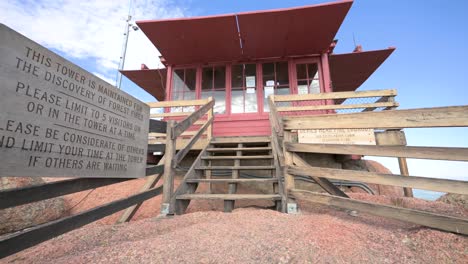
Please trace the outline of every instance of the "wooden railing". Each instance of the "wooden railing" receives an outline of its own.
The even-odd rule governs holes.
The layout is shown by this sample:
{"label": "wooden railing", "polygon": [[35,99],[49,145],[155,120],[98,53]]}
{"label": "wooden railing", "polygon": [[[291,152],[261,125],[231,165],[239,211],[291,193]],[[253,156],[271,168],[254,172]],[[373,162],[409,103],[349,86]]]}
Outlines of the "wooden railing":
{"label": "wooden railing", "polygon": [[[161,214],[168,214],[173,212],[170,206],[174,193],[174,170],[188,153],[205,132],[207,136],[206,146],[211,139],[212,135],[212,126],[214,118],[213,109],[215,103],[214,99],[211,97],[205,100],[199,100],[187,102],[183,101],[171,102],[161,102],[168,106],[179,105],[177,106],[195,105],[200,106],[198,110],[192,112],[184,119],[179,122],[169,119],[167,129],[164,168],[164,180],[163,201],[161,209]],[[199,121],[201,121],[206,114],[207,117],[203,124],[188,141],[185,146],[176,153],[176,146],[177,138],[183,134],[187,129],[191,127]]]}
{"label": "wooden railing", "polygon": [[[272,96],[272,100],[275,104],[280,103],[289,103],[290,106],[278,106],[276,110],[278,112],[318,111],[325,111],[325,113],[336,113],[333,111],[352,109],[361,109],[361,111],[373,111],[379,108],[382,108],[386,110],[393,109],[399,106],[399,105],[394,99],[397,94],[397,90],[373,90],[371,91],[345,92],[338,92],[314,94],[292,95],[276,95]],[[353,100],[357,101],[368,101],[373,99],[371,98],[377,98],[372,102],[367,102],[347,103],[347,99],[349,101]]]}
{"label": "wooden railing", "polygon": [[[314,167],[304,163],[297,153],[312,153],[394,157],[462,161],[468,161],[468,148],[438,147],[416,147],[400,145],[361,145],[339,144],[313,144],[297,143],[292,134],[299,130],[324,129],[366,129],[383,130],[391,132],[396,129],[413,128],[448,127],[468,127],[468,106],[459,106],[457,107],[447,107],[401,110],[344,114],[309,116],[293,116],[285,117],[271,123],[280,123],[282,127],[276,127],[275,131],[283,131],[283,142],[286,190],[290,198],[302,199],[316,203],[320,203],[400,220],[451,232],[468,235],[468,220],[464,218],[443,215],[422,211],[355,200],[337,195],[328,195],[296,189],[293,176],[305,176],[320,178],[359,181],[363,182],[452,193],[468,194],[468,182],[459,180],[439,179],[417,176],[398,175],[327,168]],[[273,116],[275,111],[271,111]]]}
{"label": "wooden railing", "polygon": [[[122,217],[123,221],[128,221],[136,209],[144,201],[159,195],[163,192],[163,186],[154,188],[164,171],[164,165],[161,163],[155,166],[147,166],[146,173],[148,181],[152,183],[144,188],[137,194],[99,206],[71,216],[65,217],[32,227],[22,231],[3,236],[0,240],[0,259],[38,244],[45,241],[93,222],[127,208],[129,208]],[[78,178],[48,183],[38,185],[0,191],[0,210],[70,194],[132,180],[134,178]],[[151,120],[149,126],[149,131],[157,133],[166,133],[167,122]],[[160,151],[164,152],[164,145],[161,145]],[[149,146],[147,151],[152,151]]]}

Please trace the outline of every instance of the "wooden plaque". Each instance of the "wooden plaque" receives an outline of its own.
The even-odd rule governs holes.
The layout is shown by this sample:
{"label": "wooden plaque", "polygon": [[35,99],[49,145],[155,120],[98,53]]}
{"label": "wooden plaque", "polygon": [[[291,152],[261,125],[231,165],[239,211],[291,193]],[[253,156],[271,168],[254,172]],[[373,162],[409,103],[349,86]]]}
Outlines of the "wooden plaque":
{"label": "wooden plaque", "polygon": [[0,23],[0,176],[27,176],[96,177],[145,177],[147,145],[149,124],[149,107],[144,103],[116,88],[81,68]]}
{"label": "wooden plaque", "polygon": [[370,145],[375,145],[376,143],[375,137],[373,129],[313,129],[311,130],[298,130],[298,142],[301,143],[326,144],[347,144]]}

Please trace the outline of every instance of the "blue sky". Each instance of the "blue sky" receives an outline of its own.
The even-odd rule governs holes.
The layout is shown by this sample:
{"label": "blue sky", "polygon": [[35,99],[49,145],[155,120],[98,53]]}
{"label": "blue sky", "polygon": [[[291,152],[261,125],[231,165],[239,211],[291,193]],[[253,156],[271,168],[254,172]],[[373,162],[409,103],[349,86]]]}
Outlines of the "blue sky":
{"label": "blue sky", "polygon": [[[389,58],[359,90],[365,90],[397,88],[399,93],[397,99],[402,109],[441,106],[468,105],[468,20],[468,1],[462,0],[443,1],[439,0],[356,0],[336,37],[340,41],[334,52],[339,53],[351,52],[354,48],[353,37],[366,50],[380,49],[394,46],[398,48]],[[50,48],[86,69],[112,82],[116,76],[116,69],[123,39],[122,35],[130,0],[99,1],[89,0],[78,1],[68,0],[52,0],[30,1],[0,0],[0,21],[36,41]],[[327,2],[312,0],[273,0],[263,1],[241,0],[142,0],[133,2],[131,13],[136,20],[189,16],[200,16],[300,6]],[[454,129],[412,129],[406,131],[409,144],[416,145],[468,147],[468,129],[464,128]],[[411,174],[436,177],[453,178],[468,180],[468,163],[410,160],[409,165]],[[130,33],[126,69],[138,69],[140,63],[147,63],[151,68],[158,67],[157,52],[149,43],[140,31]],[[122,88],[129,93],[144,101],[154,100],[151,96],[125,79]],[[397,173],[396,162],[385,159],[378,159]]]}

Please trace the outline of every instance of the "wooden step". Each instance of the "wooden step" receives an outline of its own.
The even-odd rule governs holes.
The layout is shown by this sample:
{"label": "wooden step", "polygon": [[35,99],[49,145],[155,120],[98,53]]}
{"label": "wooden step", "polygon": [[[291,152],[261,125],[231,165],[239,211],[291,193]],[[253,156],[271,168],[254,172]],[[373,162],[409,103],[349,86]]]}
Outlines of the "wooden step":
{"label": "wooden step", "polygon": [[195,169],[200,170],[272,170],[276,168],[273,166],[200,166]]}
{"label": "wooden step", "polygon": [[270,147],[245,147],[241,148],[208,148],[207,151],[210,152],[228,152],[245,151],[263,151],[272,150],[272,148]]}
{"label": "wooden step", "polygon": [[245,143],[267,143],[271,142],[270,138],[268,137],[217,137],[219,138],[215,138],[210,142],[213,144],[220,144]]}
{"label": "wooden step", "polygon": [[188,183],[235,183],[262,182],[260,183],[267,182],[278,182],[278,178],[257,178],[239,179],[226,178],[224,179],[189,179],[185,181]]}
{"label": "wooden step", "polygon": [[221,160],[236,159],[240,159],[244,160],[247,159],[271,159],[274,157],[271,155],[261,155],[257,156],[206,156],[201,158],[204,160]]}
{"label": "wooden step", "polygon": [[184,195],[180,195],[176,196],[176,199],[181,200],[281,200],[281,196],[278,194],[182,194]]}

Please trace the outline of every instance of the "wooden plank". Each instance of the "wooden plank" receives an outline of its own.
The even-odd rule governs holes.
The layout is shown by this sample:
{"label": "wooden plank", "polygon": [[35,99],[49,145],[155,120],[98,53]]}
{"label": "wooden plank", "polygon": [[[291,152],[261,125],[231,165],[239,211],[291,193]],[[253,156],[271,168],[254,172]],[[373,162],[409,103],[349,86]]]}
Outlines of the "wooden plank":
{"label": "wooden plank", "polygon": [[11,189],[0,191],[0,210],[6,208],[13,207],[29,203],[34,202],[69,194],[91,189],[97,188],[130,180],[126,178],[79,178],[73,179],[48,183],[20,188]]}
{"label": "wooden plank", "polygon": [[283,181],[283,172],[280,165],[281,163],[280,161],[281,157],[284,161],[284,156],[280,156],[279,153],[283,154],[281,150],[279,150],[278,143],[277,135],[273,130],[272,133],[272,141],[271,145],[272,149],[272,153],[274,157],[275,175],[276,179],[278,180],[277,185],[278,189],[277,187],[278,192],[281,197],[281,203],[280,208],[278,208],[281,212],[286,213],[287,211],[287,197],[285,194],[284,186]]}
{"label": "wooden plank", "polygon": [[363,201],[354,200],[347,198],[332,196],[301,190],[291,190],[291,194],[296,198],[311,202],[323,204],[351,210],[356,210],[361,212],[408,222],[458,234],[468,235],[468,222],[466,219],[448,216],[416,210],[372,203]]}
{"label": "wooden plank", "polygon": [[[311,174],[309,174],[305,176],[307,176],[311,177],[315,182],[327,192],[330,194],[342,197],[349,198],[349,196],[342,191],[342,190],[337,187],[326,178],[321,175]],[[295,153],[293,153],[293,163],[303,168],[309,169],[311,168],[315,168],[310,165],[303,159]],[[292,174],[294,173],[289,173]]]}
{"label": "wooden plank", "polygon": [[380,145],[384,146],[387,145],[392,145],[403,146],[407,145],[405,134],[403,131],[395,130],[386,130],[388,131],[379,132],[375,132],[376,145]]}
{"label": "wooden plank", "polygon": [[207,121],[190,140],[184,148],[185,149],[180,150],[174,157],[172,167],[175,168],[189,152],[194,144],[196,143],[201,136],[207,129],[212,123],[214,119],[214,117],[211,118],[211,119]]}
{"label": "wooden plank", "polygon": [[206,144],[193,163],[185,175],[181,183],[178,187],[173,196],[171,200],[172,207],[173,209],[172,213],[178,214],[179,215],[185,213],[186,210],[190,203],[190,200],[187,201],[183,200],[176,200],[176,196],[183,194],[190,194],[195,192],[198,186],[198,183],[188,183],[187,180],[192,179],[199,179],[202,175],[202,171],[196,170],[196,169],[201,163],[201,158],[206,154],[206,150],[210,144]]}
{"label": "wooden plank", "polygon": [[[288,194],[290,189],[294,189],[295,187],[295,181],[293,175],[292,175],[286,172],[288,171],[283,170],[284,180],[284,195],[285,195],[287,199],[287,203],[296,203]],[[286,141],[290,141],[293,139],[291,131],[284,131],[283,149],[284,151],[284,165],[286,166],[293,165],[293,153],[287,150],[284,146],[284,145]],[[288,212],[286,213],[290,213],[292,212]]]}
{"label": "wooden plank", "polygon": [[164,165],[158,165],[154,166],[150,166],[146,168],[146,175],[153,175],[163,173],[165,169]]}
{"label": "wooden plank", "polygon": [[[410,176],[409,173],[409,171],[407,163],[406,158],[404,158],[398,157],[399,168],[400,170],[400,174],[406,176]],[[405,197],[413,197],[413,192],[411,188],[407,187],[404,188],[404,193]]]}
{"label": "wooden plank", "polygon": [[397,110],[373,112],[367,112],[346,114],[330,115],[303,116],[299,117],[284,117],[284,121],[285,129],[291,130],[298,129],[328,129],[351,128],[371,128],[392,129],[413,128],[436,127],[468,127],[468,106],[455,106],[453,107],[445,107],[427,108],[404,110]]}
{"label": "wooden plank", "polygon": [[263,136],[259,136],[261,137],[218,137],[214,138],[211,142],[213,144],[225,144],[250,143],[269,143],[271,138]]}
{"label": "wooden plank", "polygon": [[[191,131],[185,131],[180,135],[179,136],[179,137],[188,136],[192,136],[196,134],[197,134],[198,130],[195,130]],[[162,138],[166,138],[166,134],[160,133],[149,133],[149,136],[152,137]],[[206,134],[208,133],[204,133],[202,134]]]}
{"label": "wooden plank", "polygon": [[[126,222],[130,221],[132,217],[136,214],[137,210],[141,207],[142,203],[138,203],[138,204],[133,205],[125,210],[117,221],[117,224]],[[163,173],[159,173],[154,175],[148,176],[145,183],[140,190],[140,193],[148,190],[154,187],[159,181],[163,175]],[[163,156],[157,165],[163,166],[165,158]]]}
{"label": "wooden plank", "polygon": [[178,195],[175,199],[182,200],[277,200],[281,199],[281,196],[277,194],[187,194],[183,195]]}
{"label": "wooden plank", "polygon": [[244,147],[242,148],[208,148],[207,151],[210,152],[228,152],[245,151],[267,151],[273,149],[270,147]]}
{"label": "wooden plank", "polygon": [[[375,103],[389,102],[389,98],[391,97],[385,96],[383,97],[382,97],[375,101]],[[364,112],[368,112],[373,111],[377,109],[377,107],[371,107],[367,108],[361,111]]]}
{"label": "wooden plank", "polygon": [[425,147],[403,146],[391,146],[357,145],[329,144],[304,144],[286,142],[286,148],[290,151],[296,152],[319,153],[336,154],[359,155],[375,156],[394,157],[400,157],[422,159],[446,160],[461,161],[468,161],[468,148],[457,148],[435,147]]}
{"label": "wooden plank", "polygon": [[346,92],[339,92],[325,93],[315,94],[293,95],[274,95],[274,102],[290,102],[295,101],[316,100],[337,99],[360,98],[376,97],[387,96],[397,96],[397,90],[393,89],[389,89],[387,90],[374,90],[368,91]]}
{"label": "wooden plank", "polygon": [[214,100],[211,100],[206,104],[196,111],[194,112],[183,120],[176,124],[173,135],[172,136],[173,138],[177,138],[179,136],[186,130],[191,126],[211,109],[214,105]]}
{"label": "wooden plank", "polygon": [[170,117],[183,116],[187,116],[193,113],[191,112],[172,112],[170,113],[158,113],[150,114],[150,118],[159,118]]}
{"label": "wooden plank", "polygon": [[265,183],[276,182],[279,180],[276,178],[256,178],[242,179],[234,178],[236,179],[229,178],[225,178],[227,179],[190,179],[185,182],[192,183],[247,183],[254,182]]}
{"label": "wooden plank", "polygon": [[165,144],[148,144],[148,153],[159,152],[164,152],[165,150]]}
{"label": "wooden plank", "polygon": [[151,108],[155,108],[172,107],[191,106],[198,106],[206,104],[209,101],[206,99],[202,99],[198,100],[190,100],[170,101],[152,102],[148,102],[147,105]]}
{"label": "wooden plank", "polygon": [[149,199],[159,195],[162,191],[162,186],[154,189],[125,198],[79,213],[75,215],[63,218],[39,225],[22,232],[19,232],[11,236],[7,236],[0,240],[0,259],[28,248],[55,237],[76,229],[124,209],[132,205]]}
{"label": "wooden plank", "polygon": [[[211,141],[213,130],[213,125],[212,122],[209,126],[209,128],[207,130],[207,137],[209,141]],[[214,118],[214,107],[211,107],[207,114],[207,120]],[[208,101],[213,101],[213,98],[209,96]]]}
{"label": "wooden plank", "polygon": [[325,177],[331,179],[357,181],[369,183],[415,188],[449,193],[468,194],[468,181],[464,181],[443,179],[423,177],[413,176],[410,177],[402,175],[390,174],[385,174],[372,172],[348,170],[315,167],[295,166],[291,166],[286,170],[293,175],[304,176]]}
{"label": "wooden plank", "polygon": [[166,133],[167,123],[168,122],[163,121],[150,119],[149,122],[149,133]]}
{"label": "wooden plank", "polygon": [[274,96],[269,96],[268,101],[270,109],[269,117],[271,126],[272,127],[272,131],[276,132],[278,135],[282,136],[284,132],[283,129],[282,119],[280,115],[279,116],[278,111],[275,103]]}
{"label": "wooden plank", "polygon": [[[225,200],[224,203],[224,212],[232,212],[232,209],[233,211],[235,205],[235,201],[229,200]],[[228,194],[235,194],[237,191],[237,185],[238,184],[230,182],[228,186]],[[233,179],[237,179],[239,176],[239,170],[232,170],[231,174]],[[241,165],[240,160],[241,159],[235,159],[234,162],[234,167],[238,167]],[[238,157],[242,156],[242,151],[237,150],[239,151],[236,151],[236,157]],[[237,147],[242,149],[243,145],[242,143],[238,143]]]}
{"label": "wooden plank", "polygon": [[200,170],[268,170],[275,169],[275,167],[273,166],[209,166],[211,167],[205,166],[199,166],[199,167],[195,169]]}
{"label": "wooden plank", "polygon": [[282,107],[278,107],[277,110],[279,112],[285,112],[304,111],[308,111],[329,110],[352,109],[366,108],[375,107],[373,108],[386,107],[397,107],[400,105],[396,102],[384,102],[380,103],[370,103],[360,104],[338,105],[324,105],[302,106]]}
{"label": "wooden plank", "polygon": [[271,155],[261,155],[257,156],[207,156],[202,158],[202,159],[209,160],[221,160],[238,159],[240,160],[245,159],[271,159],[274,157]]}
{"label": "wooden plank", "polygon": [[164,166],[164,172],[163,195],[161,209],[161,215],[167,215],[171,210],[170,206],[171,198],[173,193],[174,185],[174,172],[172,164],[174,155],[176,151],[176,140],[172,138],[173,132],[174,134],[174,129],[175,121],[172,120],[168,121],[167,133],[166,148]]}

